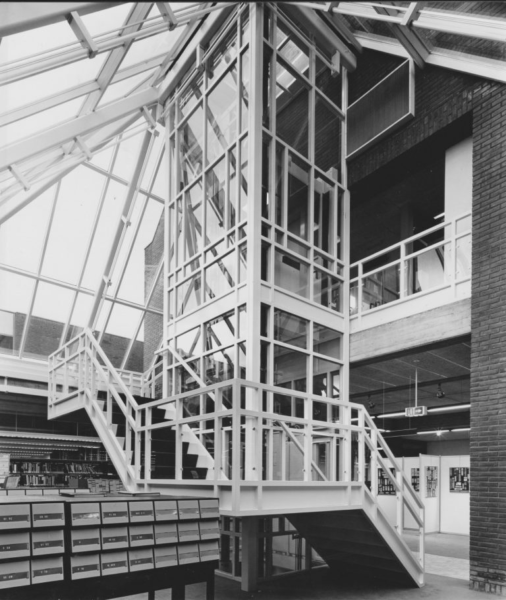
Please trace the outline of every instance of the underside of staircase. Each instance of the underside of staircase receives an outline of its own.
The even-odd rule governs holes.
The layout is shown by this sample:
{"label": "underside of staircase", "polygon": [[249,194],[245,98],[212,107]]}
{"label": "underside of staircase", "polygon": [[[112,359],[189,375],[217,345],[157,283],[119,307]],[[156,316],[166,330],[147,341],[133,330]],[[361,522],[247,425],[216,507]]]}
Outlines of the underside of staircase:
{"label": "underside of staircase", "polygon": [[343,510],[339,511],[291,514],[286,517],[339,578],[354,576],[383,579],[404,586],[421,585],[412,576],[363,510]]}

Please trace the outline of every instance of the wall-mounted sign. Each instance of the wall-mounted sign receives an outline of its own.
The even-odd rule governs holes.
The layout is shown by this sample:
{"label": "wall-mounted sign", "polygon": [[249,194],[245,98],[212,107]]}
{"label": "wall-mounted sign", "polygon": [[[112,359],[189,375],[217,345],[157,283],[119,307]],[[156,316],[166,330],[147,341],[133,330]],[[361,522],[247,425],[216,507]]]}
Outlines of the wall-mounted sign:
{"label": "wall-mounted sign", "polygon": [[426,466],[426,498],[433,497],[437,497],[438,472],[438,466]]}
{"label": "wall-mounted sign", "polygon": [[418,468],[411,468],[411,484],[413,488],[416,492],[419,492],[419,479],[420,479],[419,475],[420,469]]}
{"label": "wall-mounted sign", "polygon": [[[378,495],[395,495],[396,491],[394,486],[392,482],[382,468],[378,468]],[[391,472],[394,473],[394,468],[390,468]]]}
{"label": "wall-mounted sign", "polygon": [[458,467],[454,468],[450,468],[450,493],[469,493],[470,487],[470,471],[469,467]]}

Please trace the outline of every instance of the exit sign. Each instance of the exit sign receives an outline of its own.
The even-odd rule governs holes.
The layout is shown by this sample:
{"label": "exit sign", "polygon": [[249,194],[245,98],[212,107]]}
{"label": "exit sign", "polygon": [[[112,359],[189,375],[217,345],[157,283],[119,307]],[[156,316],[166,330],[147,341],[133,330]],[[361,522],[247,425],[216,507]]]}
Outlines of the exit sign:
{"label": "exit sign", "polygon": [[427,414],[427,407],[425,406],[419,406],[415,407],[410,407],[405,409],[405,416],[407,417],[411,417],[426,416]]}

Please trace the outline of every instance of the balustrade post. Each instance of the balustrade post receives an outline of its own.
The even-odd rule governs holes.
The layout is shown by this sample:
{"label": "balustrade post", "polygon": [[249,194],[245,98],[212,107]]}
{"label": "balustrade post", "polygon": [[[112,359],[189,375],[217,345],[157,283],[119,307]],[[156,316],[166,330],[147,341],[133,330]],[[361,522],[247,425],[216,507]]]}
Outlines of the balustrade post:
{"label": "balustrade post", "polygon": [[312,481],[312,441],[313,429],[312,425],[313,411],[313,401],[311,397],[306,396],[305,402],[307,409],[307,417],[305,418],[304,433],[304,442],[303,446],[304,450],[303,460],[304,468],[304,481]]}
{"label": "balustrade post", "polygon": [[223,422],[222,418],[218,417],[218,412],[222,412],[223,408],[222,398],[223,392],[223,388],[221,387],[215,391],[214,412],[213,422],[214,426],[214,481],[220,480],[223,467],[222,453],[223,451],[222,436],[221,432],[223,428],[222,424]]}
{"label": "balustrade post", "polygon": [[358,481],[365,483],[366,479],[365,454],[365,438],[366,434],[365,429],[365,417],[364,410],[366,409],[361,409],[359,412],[359,422],[360,431],[358,435],[358,472],[357,477]]}
{"label": "balustrade post", "polygon": [[363,263],[359,261],[358,265],[358,269],[357,292],[357,303],[358,301],[357,314],[360,321],[362,313],[363,289]]}
{"label": "balustrade post", "polygon": [[125,400],[126,411],[125,422],[125,457],[127,465],[129,465],[131,460],[132,439],[131,430],[130,419],[132,411],[132,408],[126,397]]}
{"label": "balustrade post", "polygon": [[182,473],[182,426],[180,422],[182,415],[182,401],[179,397],[175,401],[175,425],[174,429],[175,433],[175,480],[183,480]]}
{"label": "balustrade post", "polygon": [[135,417],[136,428],[134,442],[135,443],[134,450],[134,471],[136,479],[140,479],[141,471],[141,433],[139,430],[141,424],[140,411],[137,411]]}
{"label": "balustrade post", "polygon": [[397,506],[396,507],[396,522],[395,526],[399,535],[401,535],[403,528],[404,497],[404,482],[402,470],[396,467],[396,479],[399,489],[396,493]]}
{"label": "balustrade post", "polygon": [[[144,443],[145,447],[144,458],[144,479],[151,480],[151,453],[152,431],[151,429],[146,429],[145,432]],[[146,408],[145,411],[145,424],[147,428],[152,426],[152,408]],[[137,421],[137,417],[140,416],[140,410],[136,410],[136,423]],[[140,436],[140,431],[136,434]]]}
{"label": "balustrade post", "polygon": [[372,445],[370,466],[371,470],[371,492],[376,501],[378,491],[378,479],[377,448],[377,432],[374,427],[371,431],[371,439]]}
{"label": "balustrade post", "polygon": [[238,510],[240,506],[241,478],[241,409],[240,405],[241,393],[241,386],[239,380],[234,380],[233,387],[233,393],[232,410],[233,414],[232,423],[232,506],[233,510]]}
{"label": "balustrade post", "polygon": [[400,243],[400,283],[399,298],[404,299],[407,295],[407,283],[406,274],[408,269],[407,265],[406,256],[406,247],[405,243]]}

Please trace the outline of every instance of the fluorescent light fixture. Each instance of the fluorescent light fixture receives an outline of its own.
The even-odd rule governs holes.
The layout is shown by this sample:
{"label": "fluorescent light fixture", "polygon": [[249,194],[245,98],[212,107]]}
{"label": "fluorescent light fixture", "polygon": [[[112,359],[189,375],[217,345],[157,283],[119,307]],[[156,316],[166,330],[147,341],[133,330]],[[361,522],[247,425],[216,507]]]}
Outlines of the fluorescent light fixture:
{"label": "fluorescent light fixture", "polygon": [[376,417],[381,418],[385,418],[398,417],[405,416],[405,413],[403,412],[399,412],[395,413],[391,413],[379,415]]}
{"label": "fluorescent light fixture", "polygon": [[446,407],[430,408],[429,407],[428,412],[434,413],[432,412],[445,412],[459,410],[470,408],[471,404],[459,404],[461,405],[448,406]]}
{"label": "fluorescent light fixture", "polygon": [[449,430],[434,430],[430,431],[419,431],[418,430],[417,435],[421,435],[434,434],[438,436],[439,436],[444,433],[448,433],[451,431]]}
{"label": "fluorescent light fixture", "polygon": [[462,432],[469,431],[472,429],[469,427],[467,428],[460,428],[452,429],[451,432]]}

